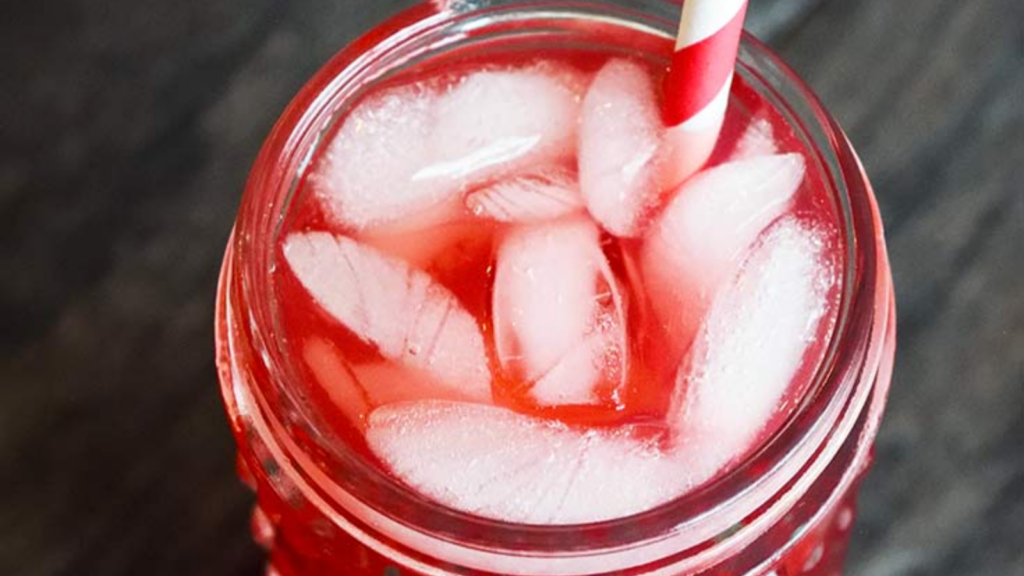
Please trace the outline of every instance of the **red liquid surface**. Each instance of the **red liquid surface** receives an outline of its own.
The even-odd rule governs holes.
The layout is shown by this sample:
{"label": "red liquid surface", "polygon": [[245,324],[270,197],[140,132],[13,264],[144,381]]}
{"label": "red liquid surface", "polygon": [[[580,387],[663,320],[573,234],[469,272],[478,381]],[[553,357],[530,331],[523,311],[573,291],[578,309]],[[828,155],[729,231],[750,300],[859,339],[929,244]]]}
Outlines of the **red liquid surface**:
{"label": "red liquid surface", "polygon": [[[519,412],[560,421],[571,427],[607,427],[661,422],[665,417],[678,368],[676,359],[666,361],[666,334],[651,311],[649,297],[632,281],[643,239],[621,239],[603,232],[600,246],[628,301],[626,334],[632,360],[625,378],[596,405],[539,406],[519,392],[525,384],[503,371],[494,348],[491,306],[497,244],[509,225],[481,219],[456,238],[440,257],[431,261],[425,271],[448,290],[479,321],[487,347],[496,404]],[[278,304],[277,319],[284,350],[296,363],[304,395],[336,436],[369,462],[388,472],[366,445],[362,420],[378,401],[361,393],[354,410],[351,397],[332,393],[333,380],[360,366],[385,365],[388,361],[377,348],[322,309],[285,262],[279,242],[273,282]],[[255,538],[270,551],[270,573],[285,576],[318,576],[330,574],[415,574],[361,545],[334,527],[322,513],[309,503],[281,496],[282,481],[252,454],[243,453],[239,461],[241,476],[259,488],[259,504],[252,519]],[[805,156],[808,170],[786,214],[829,230],[833,240],[839,227],[834,205],[815,167],[815,160],[774,108],[737,77],[733,83],[731,102],[717,147],[706,167],[726,163],[752,119],[766,119],[771,126],[779,153],[796,152]],[[826,576],[839,573],[853,511],[851,495],[825,512],[812,526],[794,526],[773,533],[805,531],[804,537],[773,567],[777,576],[803,574]],[[313,194],[308,173],[300,185],[279,241],[294,233],[324,231],[339,235],[354,235],[354,231],[338,225]],[[755,446],[772,435],[795,410],[823,353],[831,323],[824,322],[818,339],[810,344],[803,364],[789,388],[781,406],[765,424]],[[490,56],[486,61],[462,61],[461,67],[422,67],[387,81],[389,86],[420,82],[447,84],[482,66],[514,67],[530,65],[534,59]],[[590,74],[603,67],[609,56],[590,51],[567,51],[549,53],[546,58]],[[837,241],[830,245],[826,257],[839,264],[845,249]],[[384,253],[401,258],[403,251],[384,240],[374,245]],[[393,400],[416,398],[415,391],[402,391],[400,382],[394,383]],[[787,540],[759,542],[760,546],[783,546]],[[838,301],[838,281],[828,299],[833,304]],[[434,241],[429,231],[412,243]],[[649,67],[659,86],[662,70]],[[311,173],[315,173],[320,157],[314,154]],[[727,570],[707,573],[733,574]],[[672,200],[668,191],[663,202]]]}

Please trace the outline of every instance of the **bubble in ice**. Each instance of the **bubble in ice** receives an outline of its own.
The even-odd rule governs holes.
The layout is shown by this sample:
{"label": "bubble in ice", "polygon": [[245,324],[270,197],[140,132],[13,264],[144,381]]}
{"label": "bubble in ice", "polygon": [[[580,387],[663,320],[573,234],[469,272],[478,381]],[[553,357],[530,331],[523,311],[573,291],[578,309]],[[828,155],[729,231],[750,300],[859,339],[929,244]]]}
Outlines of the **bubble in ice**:
{"label": "bubble in ice", "polygon": [[490,375],[481,331],[475,319],[448,290],[425,273],[349,238],[324,232],[292,233],[284,242],[285,258],[294,274],[319,305],[362,340],[376,346],[384,358],[427,373],[437,384],[465,397],[481,401],[491,400]]}
{"label": "bubble in ice", "polygon": [[826,255],[828,236],[823,227],[801,223],[796,217],[786,217],[770,227],[750,252],[738,273],[715,298],[680,374],[668,421],[679,437],[686,439],[681,457],[711,469],[718,469],[750,450],[765,426],[779,408],[819,331],[819,327],[827,312],[835,308],[829,300],[837,271]]}
{"label": "bubble in ice", "polygon": [[508,233],[498,250],[493,298],[493,319],[496,349],[504,371],[519,381],[530,383],[529,395],[540,405],[591,404],[600,402],[599,386],[615,388],[625,375],[625,327],[623,304],[616,280],[600,247],[600,231],[589,219],[576,218],[517,227]]}
{"label": "bubble in ice", "polygon": [[641,512],[673,499],[692,486],[685,464],[663,453],[656,438],[641,436],[628,428],[577,430],[551,420],[535,418],[495,406],[435,401],[391,404],[371,412],[366,439],[371,449],[399,479],[428,497],[454,509],[507,522],[534,524],[572,524],[608,520]]}
{"label": "bubble in ice", "polygon": [[719,286],[734,272],[739,261],[761,232],[786,211],[804,176],[803,156],[794,153],[756,157],[727,163],[698,173],[680,187],[662,214],[648,232],[643,249],[642,264],[646,283],[655,312],[681,353],[694,334]]}
{"label": "bubble in ice", "polygon": [[423,228],[451,219],[462,210],[461,196],[467,188],[478,183],[571,158],[575,152],[579,100],[586,81],[584,75],[571,69],[551,64],[518,69],[486,69],[472,72],[446,87],[437,82],[391,87],[369,97],[350,111],[334,139],[328,144],[322,163],[312,178],[315,191],[334,222],[357,232],[399,221],[405,229],[415,226]]}
{"label": "bubble in ice", "polygon": [[659,156],[663,129],[652,79],[643,67],[627,60],[617,59],[609,62],[600,70],[592,82],[582,103],[578,157],[580,185],[584,200],[591,214],[606,230],[618,236],[636,236],[646,215],[657,203],[660,184],[658,180]]}

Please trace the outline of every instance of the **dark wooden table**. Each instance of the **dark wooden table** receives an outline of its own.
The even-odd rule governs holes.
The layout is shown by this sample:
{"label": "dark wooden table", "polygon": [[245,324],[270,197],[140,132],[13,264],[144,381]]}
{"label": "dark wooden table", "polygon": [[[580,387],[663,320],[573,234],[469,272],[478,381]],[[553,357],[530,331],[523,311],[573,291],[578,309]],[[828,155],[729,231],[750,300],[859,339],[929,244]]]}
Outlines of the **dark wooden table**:
{"label": "dark wooden table", "polygon": [[[3,77],[0,137],[0,576],[258,575],[262,557],[246,535],[250,496],[233,477],[231,438],[220,406],[212,360],[212,302],[219,259],[249,165],[276,115],[308,76],[339,47],[404,2],[364,0],[209,0],[146,2],[122,0],[38,0],[5,4],[0,26]],[[885,217],[899,297],[899,355],[889,409],[877,448],[877,465],[866,483],[848,573],[854,575],[1024,575],[1024,3],[1019,0],[752,0],[749,28],[765,38],[805,77],[848,130],[876,186]]]}

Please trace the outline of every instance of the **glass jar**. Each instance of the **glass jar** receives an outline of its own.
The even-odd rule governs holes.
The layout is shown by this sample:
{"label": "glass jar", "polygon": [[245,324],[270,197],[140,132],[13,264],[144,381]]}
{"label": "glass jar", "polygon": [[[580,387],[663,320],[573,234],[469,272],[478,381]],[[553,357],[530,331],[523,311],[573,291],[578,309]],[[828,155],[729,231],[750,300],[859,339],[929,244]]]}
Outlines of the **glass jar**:
{"label": "glass jar", "polygon": [[894,301],[880,218],[870,185],[845,135],[810,91],[785,64],[752,37],[744,36],[735,73],[785,117],[810,152],[808,170],[816,171],[835,199],[847,250],[841,311],[826,356],[801,407],[765,444],[723,478],[647,513],[595,524],[571,526],[521,526],[469,516],[425,500],[367,463],[334,438],[302,391],[274,321],[274,247],[290,205],[332,122],[364,91],[416,62],[461,50],[511,45],[522,51],[577,44],[667,60],[678,15],[679,3],[659,1],[471,0],[418,5],[375,28],[337,54],[298,94],[275,125],[252,169],[221,272],[216,315],[217,359],[222,393],[239,449],[238,471],[259,497],[252,523],[254,538],[270,552],[268,573],[285,576],[430,574],[633,575],[839,575],[854,513],[856,488],[867,467],[890,380],[894,349]]}

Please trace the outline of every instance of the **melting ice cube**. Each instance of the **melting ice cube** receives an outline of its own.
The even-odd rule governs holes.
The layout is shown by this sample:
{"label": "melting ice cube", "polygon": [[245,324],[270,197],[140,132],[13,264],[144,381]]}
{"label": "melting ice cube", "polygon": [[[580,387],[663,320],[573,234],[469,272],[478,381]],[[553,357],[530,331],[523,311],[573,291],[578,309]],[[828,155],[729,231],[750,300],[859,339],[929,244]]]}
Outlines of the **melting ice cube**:
{"label": "melting ice cube", "polygon": [[391,404],[371,413],[366,438],[371,449],[399,479],[436,501],[459,510],[509,522],[536,524],[569,524],[607,520],[645,511],[674,498],[691,486],[685,464],[665,456],[654,438],[637,437],[630,428],[579,430],[489,405],[429,401]]}
{"label": "melting ice cube", "polygon": [[324,204],[327,213],[340,225],[359,230],[426,212],[436,212],[433,219],[444,220],[458,205],[454,201],[457,190],[435,181],[413,181],[413,175],[431,160],[430,137],[433,131],[437,94],[428,88],[410,86],[389,89],[370,97],[356,106],[345,119],[342,126],[327,148],[320,167],[312,179],[315,192]]}
{"label": "melting ice cube", "polygon": [[387,257],[349,238],[321,232],[291,234],[284,243],[285,258],[295,275],[320,306],[364,341],[377,346],[383,358],[426,372],[442,385],[465,397],[488,402],[491,397],[489,373],[482,334],[476,321],[447,289],[434,281],[424,272],[411,268],[402,261]]}
{"label": "melting ice cube", "polygon": [[643,219],[657,202],[661,186],[658,180],[659,152],[663,130],[651,77],[644,68],[627,60],[612,60],[603,67],[594,79],[584,99],[581,112],[579,154],[580,185],[586,205],[592,215],[606,230],[618,236],[634,236],[639,234]]}
{"label": "melting ice cube", "polygon": [[515,378],[533,385],[529,393],[540,405],[589,404],[600,402],[599,386],[615,388],[625,375],[626,338],[622,299],[612,272],[600,247],[600,232],[588,219],[578,218],[518,227],[510,232],[499,248],[493,296],[493,319],[497,352],[504,370]]}
{"label": "melting ice cube", "polygon": [[473,192],[466,197],[466,205],[475,215],[503,222],[529,223],[558,218],[581,210],[583,205],[575,175],[567,169],[554,168],[543,172],[529,173],[503,179]]}
{"label": "melting ice cube", "polygon": [[669,420],[680,442],[681,457],[699,467],[714,471],[746,453],[778,410],[814,342],[818,338],[823,319],[834,314],[836,306],[829,299],[836,277],[835,265],[827,259],[828,236],[823,229],[804,224],[789,216],[770,227],[742,265],[742,269],[714,300],[681,372]]}
{"label": "melting ice cube", "polygon": [[680,187],[660,218],[650,229],[643,250],[643,269],[654,310],[671,340],[678,343],[679,354],[691,340],[720,284],[731,276],[746,250],[769,224],[785,212],[804,175],[804,160],[799,154],[780,154],[730,162],[698,173]]}
{"label": "melting ice cube", "polygon": [[730,156],[730,160],[734,161],[776,154],[778,149],[774,136],[774,131],[769,121],[762,117],[755,117],[750,122],[737,142],[734,150]]}
{"label": "melting ice cube", "polygon": [[550,63],[526,69],[479,71],[469,75],[438,100],[436,128],[431,136],[431,145],[435,152],[434,163],[421,169],[413,178],[418,179],[442,178],[460,180],[480,180],[571,157],[575,151],[579,100],[585,81],[580,73]]}
{"label": "melting ice cube", "polygon": [[551,64],[522,69],[484,70],[471,73],[447,89],[435,84],[410,85],[384,90],[355,106],[326,150],[323,162],[313,177],[314,188],[335,222],[356,232],[401,221],[404,231],[414,227],[424,228],[453,219],[462,209],[461,195],[473,184],[571,158],[575,151],[579,100],[586,80],[581,73]]}

